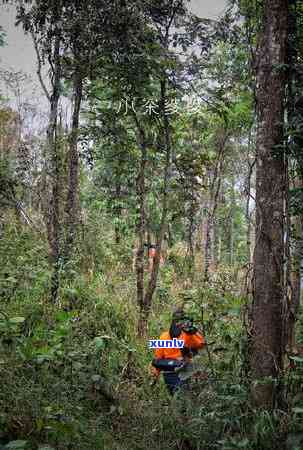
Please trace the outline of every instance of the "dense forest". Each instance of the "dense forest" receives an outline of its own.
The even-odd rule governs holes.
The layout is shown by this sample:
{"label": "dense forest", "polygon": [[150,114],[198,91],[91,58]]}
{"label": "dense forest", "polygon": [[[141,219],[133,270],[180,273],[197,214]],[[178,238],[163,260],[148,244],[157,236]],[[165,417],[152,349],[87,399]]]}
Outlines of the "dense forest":
{"label": "dense forest", "polygon": [[[41,92],[40,106],[26,96],[28,75],[1,67],[1,52],[7,44],[6,26],[0,28],[0,311],[0,450],[212,450],[303,450],[303,316],[300,304],[303,245],[303,6],[302,0],[231,0],[217,20],[194,15],[187,0],[18,0],[1,4],[15,9],[15,26],[31,39],[36,59],[35,73]],[[184,336],[182,350],[167,348],[155,353],[150,344],[161,336],[162,341]],[[181,365],[170,372],[179,388],[175,390],[168,385],[168,362]]]}

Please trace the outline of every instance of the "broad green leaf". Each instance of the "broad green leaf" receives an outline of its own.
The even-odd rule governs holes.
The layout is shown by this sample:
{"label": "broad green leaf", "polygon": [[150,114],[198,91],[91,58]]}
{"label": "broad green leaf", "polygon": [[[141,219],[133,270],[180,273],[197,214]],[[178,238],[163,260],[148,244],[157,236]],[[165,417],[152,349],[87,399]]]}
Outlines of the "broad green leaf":
{"label": "broad green leaf", "polygon": [[105,347],[105,344],[104,339],[100,337],[96,337],[94,340],[94,344],[97,349],[99,350]]}
{"label": "broad green leaf", "polygon": [[10,318],[9,321],[10,322],[14,324],[19,324],[24,322],[25,320],[25,318],[23,317],[13,317],[15,318]]}
{"label": "broad green leaf", "polygon": [[13,277],[9,277],[5,280],[11,283],[16,283],[19,281],[15,278]]}
{"label": "broad green leaf", "polygon": [[297,414],[303,414],[303,408],[301,407],[295,407],[291,409],[293,410],[292,411]]}

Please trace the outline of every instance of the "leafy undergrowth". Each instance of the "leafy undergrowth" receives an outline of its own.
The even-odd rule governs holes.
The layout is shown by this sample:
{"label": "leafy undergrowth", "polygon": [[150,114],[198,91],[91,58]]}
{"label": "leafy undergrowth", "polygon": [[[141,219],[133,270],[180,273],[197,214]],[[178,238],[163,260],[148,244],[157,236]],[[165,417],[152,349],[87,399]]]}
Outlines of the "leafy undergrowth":
{"label": "leafy undergrowth", "polygon": [[[170,399],[162,381],[152,386],[148,367],[152,356],[146,342],[136,338],[137,312],[135,302],[135,283],[133,274],[113,272],[108,276],[96,272],[90,280],[79,276],[73,286],[66,282],[60,293],[60,306],[51,305],[43,294],[39,277],[39,288],[34,286],[20,295],[19,291],[7,301],[0,317],[1,346],[0,367],[1,384],[0,401],[0,448],[7,449],[107,450],[232,449],[264,450],[281,449],[283,441],[287,449],[301,448],[301,418],[303,410],[300,395],[292,406],[291,414],[279,410],[273,415],[255,410],[250,404],[250,386],[246,366],[247,343],[242,326],[244,300],[237,296],[231,282],[219,280],[206,287],[197,280],[190,288],[184,289],[184,280],[177,280],[173,266],[168,264],[163,270],[150,322],[150,336],[155,337],[168,326],[173,305],[183,302],[207,336],[209,347],[198,359],[203,371],[193,378],[191,391]],[[301,392],[301,360],[297,357],[297,370],[287,378],[291,392]]]}

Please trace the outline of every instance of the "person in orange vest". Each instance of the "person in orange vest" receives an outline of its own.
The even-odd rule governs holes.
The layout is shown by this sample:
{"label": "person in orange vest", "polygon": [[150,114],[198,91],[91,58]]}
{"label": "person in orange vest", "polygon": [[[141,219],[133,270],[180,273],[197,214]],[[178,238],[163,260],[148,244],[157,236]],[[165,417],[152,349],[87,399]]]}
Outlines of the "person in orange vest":
{"label": "person in orange vest", "polygon": [[187,385],[187,381],[181,380],[175,369],[179,368],[191,360],[198,352],[198,350],[203,348],[206,344],[204,337],[193,324],[192,319],[187,316],[181,308],[173,312],[171,325],[169,331],[166,331],[160,335],[160,340],[172,340],[176,338],[185,342],[183,348],[170,348],[168,345],[154,350],[154,358],[152,362],[152,375],[157,379],[159,378],[161,371],[163,372],[164,380],[171,396],[181,388],[185,388]]}

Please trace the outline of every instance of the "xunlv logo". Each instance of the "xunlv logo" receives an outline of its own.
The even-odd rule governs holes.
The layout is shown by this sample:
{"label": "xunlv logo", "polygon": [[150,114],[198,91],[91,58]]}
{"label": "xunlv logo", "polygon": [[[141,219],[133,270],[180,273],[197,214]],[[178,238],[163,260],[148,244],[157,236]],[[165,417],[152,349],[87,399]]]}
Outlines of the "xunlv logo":
{"label": "xunlv logo", "polygon": [[175,338],[171,340],[163,340],[157,339],[153,340],[149,340],[149,348],[179,348],[179,349],[184,347],[184,340],[180,340]]}

